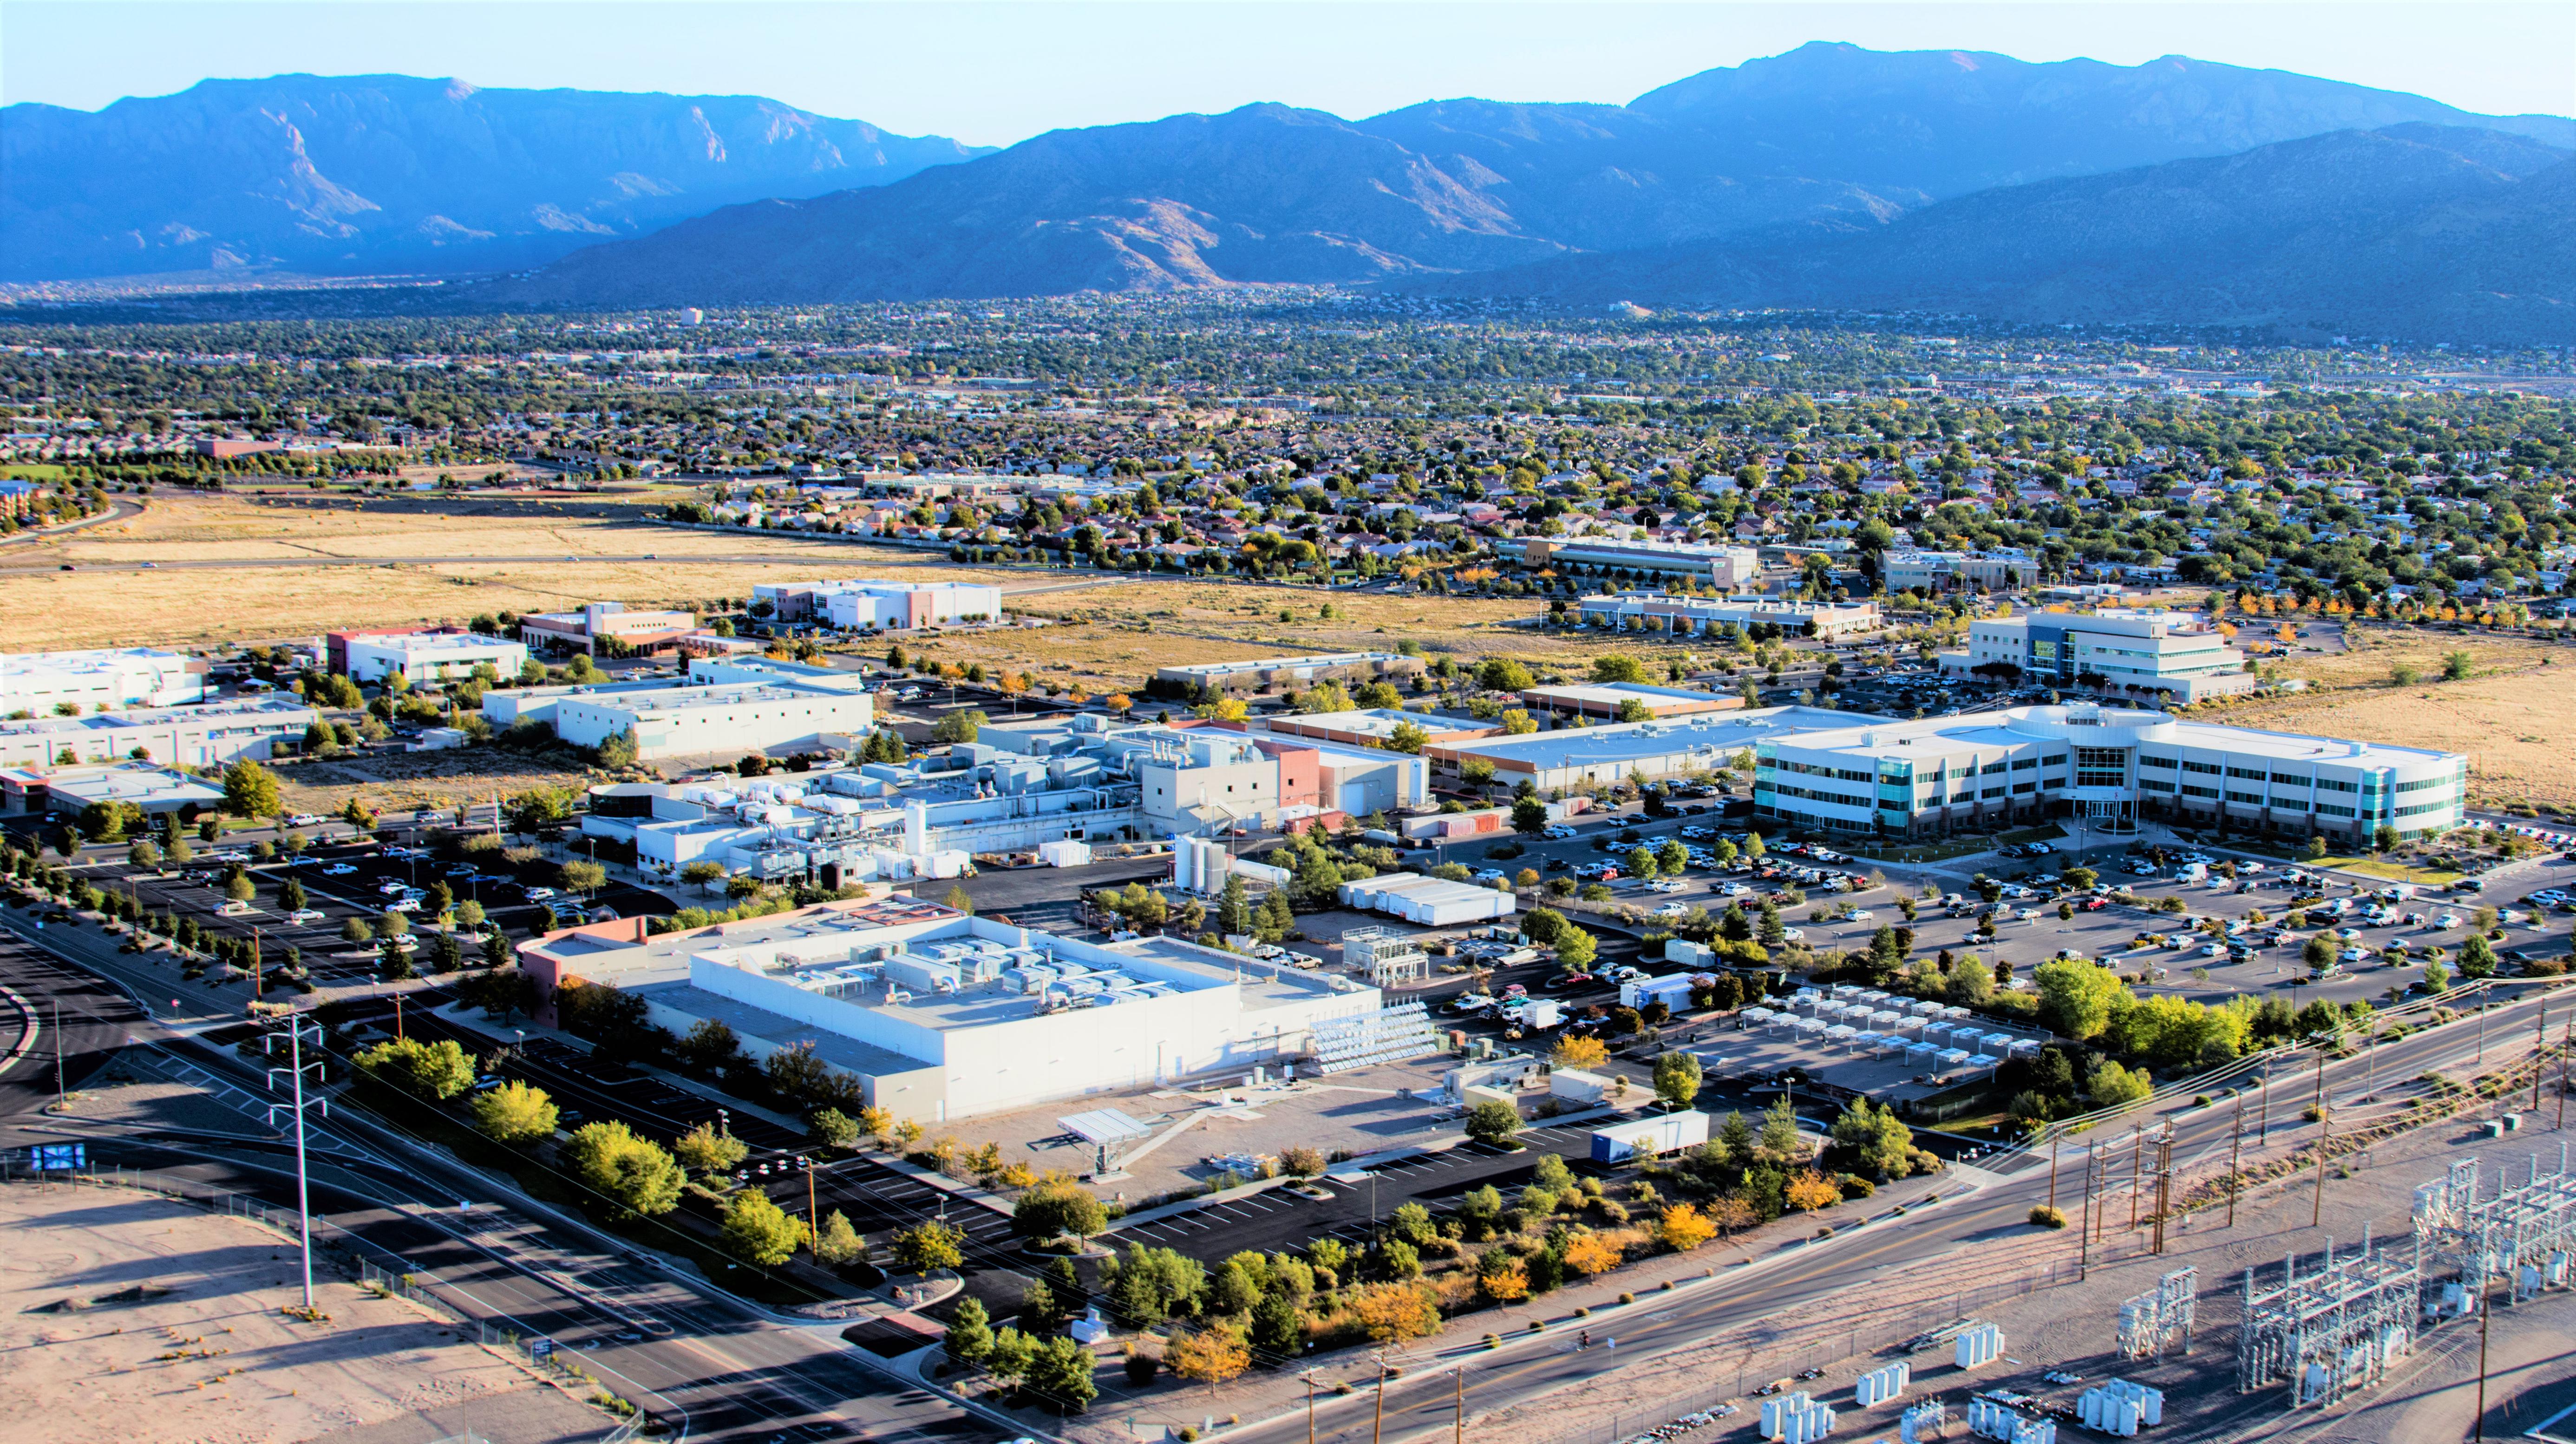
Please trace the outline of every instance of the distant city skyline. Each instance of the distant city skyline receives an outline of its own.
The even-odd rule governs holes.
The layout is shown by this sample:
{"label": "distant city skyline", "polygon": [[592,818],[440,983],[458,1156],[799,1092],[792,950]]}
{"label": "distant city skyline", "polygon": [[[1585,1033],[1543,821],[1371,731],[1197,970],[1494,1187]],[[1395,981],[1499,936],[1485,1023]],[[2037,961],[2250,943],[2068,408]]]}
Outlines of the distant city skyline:
{"label": "distant city skyline", "polygon": [[168,94],[204,80],[293,73],[451,76],[482,86],[764,95],[820,114],[866,120],[891,131],[1005,146],[1049,129],[1129,122],[1271,100],[1356,118],[1435,99],[1620,103],[1684,76],[1829,39],[1877,49],[1962,49],[2043,62],[2081,56],[2127,66],[2168,54],[2407,91],[2478,113],[2576,113],[2576,7],[2557,4],[1718,4],[1230,3],[977,3],[705,3],[701,0],[569,0],[512,6],[469,0],[95,3],[1,3],[0,100],[97,109],[123,96]]}

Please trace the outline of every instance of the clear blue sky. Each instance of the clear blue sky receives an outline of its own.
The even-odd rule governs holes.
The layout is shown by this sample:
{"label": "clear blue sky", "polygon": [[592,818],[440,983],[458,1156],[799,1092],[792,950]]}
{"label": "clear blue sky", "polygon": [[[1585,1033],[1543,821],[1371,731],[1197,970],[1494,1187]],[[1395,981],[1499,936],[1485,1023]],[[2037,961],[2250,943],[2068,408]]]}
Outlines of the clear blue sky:
{"label": "clear blue sky", "polygon": [[1434,98],[1620,102],[1682,76],[1826,39],[1885,49],[1963,47],[2045,61],[2080,56],[2129,65],[2167,54],[2294,71],[2425,95],[2480,113],[2576,113],[2576,4],[2376,3],[1959,4],[1411,3],[1166,0],[1162,3],[831,3],[708,3],[704,0],[578,0],[511,5],[473,0],[308,0],[304,3],[12,1],[0,4],[0,99],[96,108],[123,96],[171,93],[207,77],[389,72],[462,78],[481,85],[757,94],[898,131],[1003,145],[1051,128],[1129,121],[1275,99],[1355,118]]}

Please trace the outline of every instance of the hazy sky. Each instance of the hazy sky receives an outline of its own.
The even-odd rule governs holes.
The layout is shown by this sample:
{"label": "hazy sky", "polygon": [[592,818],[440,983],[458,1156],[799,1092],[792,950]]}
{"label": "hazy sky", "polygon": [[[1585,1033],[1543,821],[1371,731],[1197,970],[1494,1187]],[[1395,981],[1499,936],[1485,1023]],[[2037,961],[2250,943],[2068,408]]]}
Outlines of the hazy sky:
{"label": "hazy sky", "polygon": [[313,0],[279,3],[0,0],[0,99],[96,108],[123,96],[171,93],[207,77],[380,73],[462,77],[479,85],[755,94],[905,132],[1002,145],[1051,128],[1128,121],[1274,99],[1354,118],[1433,98],[1620,102],[1682,76],[1826,39],[1884,49],[1979,48],[2039,61],[2081,56],[2130,65],[2170,53],[2421,93],[2473,112],[2576,114],[2576,5],[2444,3],[1894,4],[1486,4],[1166,0],[1162,3],[919,3],[709,3],[705,0],[584,0],[507,4],[468,0]]}

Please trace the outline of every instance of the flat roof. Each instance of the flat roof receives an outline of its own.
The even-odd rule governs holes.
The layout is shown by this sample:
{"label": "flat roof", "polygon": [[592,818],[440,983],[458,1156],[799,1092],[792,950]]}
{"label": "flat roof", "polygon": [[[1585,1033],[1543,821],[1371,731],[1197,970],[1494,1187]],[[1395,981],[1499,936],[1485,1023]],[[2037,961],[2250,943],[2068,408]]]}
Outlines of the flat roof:
{"label": "flat roof", "polygon": [[2329,762],[2360,769],[2457,758],[2460,754],[2371,742],[2258,730],[2221,723],[2183,719],[2148,710],[2054,705],[1998,709],[1949,717],[1904,720],[1873,718],[1771,739],[1793,749],[1892,759],[2052,742],[2083,746],[2091,734],[2104,746],[2151,748],[2159,745],[2264,757],[2283,762]]}
{"label": "flat roof", "polygon": [[1659,702],[1696,703],[1718,708],[1733,706],[1741,701],[1739,697],[1702,690],[1673,688],[1634,683],[1579,683],[1535,686],[1524,690],[1520,695],[1527,699],[1550,698],[1592,703],[1613,707],[1622,701],[1633,699],[1652,704]]}
{"label": "flat roof", "polygon": [[1707,747],[1728,752],[1821,729],[1847,727],[1881,720],[1866,715],[1814,707],[1787,706],[1704,714],[1681,720],[1609,725],[1442,745],[1435,749],[1444,754],[1484,757],[1534,770],[1559,770],[1571,766],[1619,764]]}
{"label": "flat roof", "polygon": [[319,714],[303,703],[272,695],[164,708],[139,708],[77,716],[46,716],[0,722],[0,734],[16,734],[144,727],[189,723],[216,723],[231,719],[270,717],[283,722],[299,717],[310,720]]}
{"label": "flat roof", "polygon": [[1178,665],[1160,668],[1161,673],[1174,674],[1225,675],[1245,671],[1279,668],[1290,669],[1299,667],[1344,666],[1365,662],[1418,660],[1400,653],[1352,652],[1348,653],[1304,655]]}
{"label": "flat roof", "polygon": [[[1275,733],[1284,728],[1313,728],[1348,734],[1381,737],[1391,736],[1397,726],[1410,724],[1433,735],[1490,734],[1502,731],[1499,721],[1487,721],[1405,709],[1376,708],[1312,714],[1295,714],[1265,719],[1266,725]],[[1292,731],[1285,735],[1302,735]]]}

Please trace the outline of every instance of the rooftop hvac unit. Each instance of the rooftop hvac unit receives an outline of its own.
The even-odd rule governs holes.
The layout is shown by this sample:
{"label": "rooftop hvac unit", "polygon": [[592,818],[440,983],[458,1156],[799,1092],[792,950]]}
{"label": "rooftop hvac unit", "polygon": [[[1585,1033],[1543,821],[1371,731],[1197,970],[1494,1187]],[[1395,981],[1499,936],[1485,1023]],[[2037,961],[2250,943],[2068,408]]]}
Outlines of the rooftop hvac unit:
{"label": "rooftop hvac unit", "polygon": [[1327,1073],[1391,1062],[1439,1050],[1440,1044],[1423,1003],[1411,1002],[1350,1017],[1317,1022],[1312,1029],[1313,1047],[1320,1070]]}

